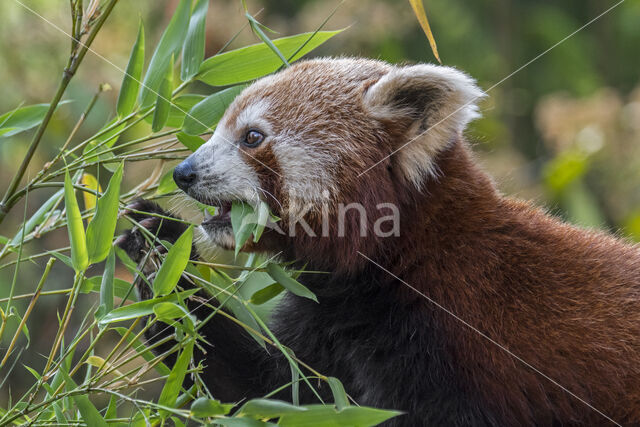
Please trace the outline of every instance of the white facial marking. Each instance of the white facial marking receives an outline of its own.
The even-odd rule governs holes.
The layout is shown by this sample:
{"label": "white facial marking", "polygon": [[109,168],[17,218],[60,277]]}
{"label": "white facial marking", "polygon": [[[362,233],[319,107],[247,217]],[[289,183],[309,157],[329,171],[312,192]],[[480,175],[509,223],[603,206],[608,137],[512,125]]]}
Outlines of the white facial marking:
{"label": "white facial marking", "polygon": [[245,131],[251,129],[258,129],[266,135],[271,135],[272,130],[267,118],[270,105],[268,101],[264,99],[261,99],[251,104],[243,110],[241,111],[236,120],[235,129],[241,131]]}
{"label": "white facial marking", "polygon": [[204,144],[194,153],[193,158],[199,179],[193,187],[189,189],[190,195],[195,197],[200,196],[212,204],[220,200],[225,201],[241,199],[247,201],[254,201],[257,196],[257,189],[259,185],[259,179],[251,165],[246,162],[239,150],[238,143],[230,132],[223,127],[219,127],[209,141]]}

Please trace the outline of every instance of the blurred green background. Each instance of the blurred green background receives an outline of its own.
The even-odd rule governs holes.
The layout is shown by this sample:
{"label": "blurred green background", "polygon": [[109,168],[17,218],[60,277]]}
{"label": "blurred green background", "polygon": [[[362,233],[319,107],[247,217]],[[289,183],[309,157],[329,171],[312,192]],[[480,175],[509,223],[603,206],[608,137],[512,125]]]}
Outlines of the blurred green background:
{"label": "blurred green background", "polygon": [[[470,73],[491,96],[481,105],[484,117],[473,124],[468,133],[475,143],[481,159],[505,193],[533,199],[578,224],[612,229],[640,239],[640,63],[640,1],[627,0],[507,79],[509,75],[617,3],[599,0],[532,1],[480,0],[474,2],[426,0],[425,5],[444,65],[456,66]],[[13,0],[0,2],[0,113],[24,104],[47,102],[54,92],[67,57],[68,37]],[[90,54],[65,96],[74,102],[60,108],[38,152],[40,160],[32,163],[34,170],[61,145],[100,82],[119,88],[122,73],[114,66],[125,67],[139,18],[144,20],[148,35],[147,45],[156,42],[177,2],[171,1],[121,1],[93,47],[104,59]],[[350,28],[317,51],[315,55],[358,55],[398,62],[435,62],[431,51],[407,1],[394,0],[346,0],[327,24],[328,29]],[[322,0],[255,0],[248,2],[252,13],[260,10],[259,19],[282,36],[315,29],[340,2]],[[240,1],[213,0],[210,5],[207,29],[207,55],[214,54],[245,22]],[[24,151],[31,134],[21,134],[8,140],[0,140],[0,182],[7,182]],[[25,0],[26,5],[63,30],[69,30],[67,1]],[[117,90],[104,94],[77,138],[89,136],[113,114]],[[233,42],[236,47],[257,41],[247,29]],[[129,174],[125,177],[135,181],[143,175]]]}
{"label": "blurred green background", "polygon": [[[473,123],[468,132],[479,159],[505,193],[530,199],[575,223],[609,230],[640,241],[640,0],[627,0],[566,40],[562,40],[617,3],[615,1],[589,0],[474,0],[425,0],[425,6],[443,63],[460,68],[475,77],[490,96],[481,105],[483,118]],[[65,0],[19,0],[44,18],[38,17],[14,0],[0,1],[0,114],[19,106],[50,101],[67,59],[70,39],[57,28],[69,32],[69,3]],[[155,45],[178,1],[120,1],[92,48],[102,57],[89,54],[64,97],[74,101],[59,108],[31,165],[28,176],[33,176],[64,142],[84,108],[103,82],[118,89],[123,75],[116,67],[125,68],[140,18],[145,22],[148,50]],[[317,55],[373,57],[393,62],[435,62],[432,53],[407,0],[345,0],[328,23],[326,29],[350,28],[313,53]],[[333,0],[247,0],[249,8],[263,23],[283,35],[315,30],[339,3]],[[215,54],[246,21],[240,1],[212,0],[207,21],[207,56]],[[0,139],[0,190],[5,191],[34,131]],[[114,115],[117,90],[103,93],[92,113],[75,138],[79,141],[91,135]],[[29,321],[32,335],[48,337],[55,333],[57,323],[45,321],[53,313],[35,313]],[[51,233],[25,250],[31,253],[67,245],[66,230]],[[126,170],[124,186],[128,190],[149,176],[154,165],[139,164]],[[17,294],[32,292],[42,269],[20,271]],[[69,272],[58,265],[47,288],[69,287]],[[2,225],[8,230],[15,230],[25,207],[20,203]],[[12,268],[0,269],[0,297],[5,297],[13,275]],[[26,211],[29,216],[51,192],[30,195]],[[247,28],[232,44],[234,48],[258,41]],[[38,359],[38,352],[46,352],[48,343],[33,339],[29,359]],[[52,309],[65,298],[48,297]]]}

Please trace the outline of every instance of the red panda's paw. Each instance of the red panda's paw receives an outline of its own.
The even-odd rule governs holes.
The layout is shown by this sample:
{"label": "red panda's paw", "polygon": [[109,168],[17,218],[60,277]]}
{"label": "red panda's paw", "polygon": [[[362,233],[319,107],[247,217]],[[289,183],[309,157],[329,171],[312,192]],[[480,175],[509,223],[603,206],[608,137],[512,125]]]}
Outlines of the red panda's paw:
{"label": "red panda's paw", "polygon": [[159,240],[163,240],[174,243],[187,227],[185,223],[166,212],[156,203],[146,200],[138,200],[127,206],[122,215],[129,217],[134,224],[133,228],[127,230],[116,240],[115,244],[126,252],[132,260],[138,263],[142,261],[152,245],[162,252],[165,248],[160,244]]}

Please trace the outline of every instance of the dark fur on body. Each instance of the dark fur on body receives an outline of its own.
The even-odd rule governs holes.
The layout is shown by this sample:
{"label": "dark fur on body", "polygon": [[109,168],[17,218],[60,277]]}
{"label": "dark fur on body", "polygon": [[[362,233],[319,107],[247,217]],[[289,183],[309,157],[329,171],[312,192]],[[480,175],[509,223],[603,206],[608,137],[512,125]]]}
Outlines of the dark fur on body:
{"label": "dark fur on body", "polygon": [[[640,256],[637,249],[603,233],[589,232],[564,224],[526,203],[503,198],[486,175],[475,166],[466,142],[459,140],[437,157],[441,177],[431,179],[421,194],[398,187],[393,189],[403,215],[400,238],[387,238],[383,245],[372,245],[367,256],[609,416],[622,424],[640,422],[640,335],[639,310]],[[319,295],[319,304],[289,294],[273,318],[273,332],[301,359],[320,372],[340,378],[349,394],[360,404],[404,410],[407,414],[391,421],[387,425],[601,425],[607,422],[602,416],[382,270],[354,253],[349,266],[329,275],[303,274],[299,280]],[[228,401],[262,396],[290,380],[289,365],[278,354],[266,355],[238,326],[216,315],[202,332],[214,347],[206,355],[204,377],[215,397]],[[284,255],[312,261],[306,268],[331,270],[331,266],[321,261],[325,246],[318,244]],[[301,384],[302,402],[313,402],[313,395]],[[288,399],[288,390],[278,397]],[[173,241],[179,234],[164,237]],[[322,393],[330,396],[325,384]]]}

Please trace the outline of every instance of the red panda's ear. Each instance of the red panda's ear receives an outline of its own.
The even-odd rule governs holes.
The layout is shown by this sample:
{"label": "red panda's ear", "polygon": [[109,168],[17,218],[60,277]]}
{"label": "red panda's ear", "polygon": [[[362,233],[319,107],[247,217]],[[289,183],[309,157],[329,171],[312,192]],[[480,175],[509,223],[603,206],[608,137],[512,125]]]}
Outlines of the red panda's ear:
{"label": "red panda's ear", "polygon": [[476,103],[484,97],[484,93],[476,86],[475,81],[464,73],[454,68],[424,64],[403,67],[396,67],[366,90],[363,100],[365,109],[374,117],[384,122],[393,123],[396,128],[400,124],[406,131],[404,137],[398,141],[396,149],[401,149],[393,156],[399,158],[396,162],[402,167],[405,176],[419,186],[424,178],[434,171],[431,159],[465,129],[468,123],[479,116]]}

